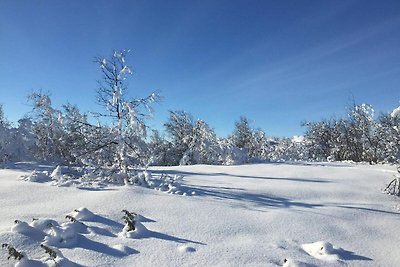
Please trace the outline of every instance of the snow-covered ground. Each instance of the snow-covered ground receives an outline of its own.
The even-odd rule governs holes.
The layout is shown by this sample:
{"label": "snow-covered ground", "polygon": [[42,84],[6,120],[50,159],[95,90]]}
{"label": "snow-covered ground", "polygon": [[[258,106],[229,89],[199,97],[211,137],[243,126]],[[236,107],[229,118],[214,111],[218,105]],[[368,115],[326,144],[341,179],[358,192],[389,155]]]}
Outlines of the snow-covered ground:
{"label": "snow-covered ground", "polygon": [[[6,243],[27,254],[18,266],[57,266],[40,245],[45,244],[57,253],[57,265],[66,266],[345,266],[398,266],[400,259],[400,234],[400,199],[381,193],[396,172],[394,166],[382,165],[369,166],[343,163],[287,164],[272,163],[236,166],[190,166],[153,168],[153,175],[164,173],[184,175],[180,194],[169,194],[156,190],[132,186],[96,188],[59,187],[50,185],[51,182],[26,182],[19,177],[28,173],[31,166],[20,164],[18,169],[0,169],[0,243]],[[124,232],[123,209],[140,214],[136,218],[136,231]],[[0,266],[13,266],[18,262],[13,259],[7,260],[7,249],[3,247],[0,251]],[[66,215],[76,218],[79,222],[71,222]]]}

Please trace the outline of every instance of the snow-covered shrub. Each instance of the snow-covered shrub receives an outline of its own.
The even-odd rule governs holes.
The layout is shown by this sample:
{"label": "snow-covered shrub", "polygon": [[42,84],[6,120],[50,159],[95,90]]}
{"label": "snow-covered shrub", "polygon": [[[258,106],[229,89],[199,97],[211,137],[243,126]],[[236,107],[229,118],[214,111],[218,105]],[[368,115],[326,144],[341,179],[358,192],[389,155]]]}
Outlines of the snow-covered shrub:
{"label": "snow-covered shrub", "polygon": [[383,114],[378,118],[377,128],[375,132],[377,141],[377,156],[380,161],[392,163],[398,162],[400,159],[400,115],[396,115],[396,109],[390,114]]}
{"label": "snow-covered shrub", "polygon": [[246,152],[248,158],[243,162],[255,162],[269,160],[269,153],[271,149],[269,141],[263,130],[259,129],[255,129],[251,128],[249,120],[245,117],[240,117],[240,119],[235,123],[235,127],[233,133],[229,138],[234,146]]}
{"label": "snow-covered shrub", "polygon": [[35,136],[36,144],[34,153],[36,158],[45,161],[55,161],[60,162],[65,158],[64,154],[69,152],[65,141],[66,137],[66,134],[62,127],[62,116],[61,111],[53,108],[51,99],[49,93],[37,92],[33,92],[28,98],[33,107],[32,118],[33,124],[32,129]]}
{"label": "snow-covered shrub", "polygon": [[43,244],[41,244],[40,247],[44,249],[45,252],[48,256],[50,260],[54,262],[56,266],[60,266],[59,265],[56,260],[57,256],[57,254],[55,250]]}
{"label": "snow-covered shrub", "polygon": [[21,119],[18,122],[18,127],[13,127],[11,123],[9,123],[5,117],[2,109],[2,105],[0,105],[0,163],[30,160],[34,159],[32,152],[34,148],[35,138],[32,132],[32,124],[31,120],[27,118]]}
{"label": "snow-covered shrub", "polygon": [[192,130],[192,137],[187,150],[184,153],[180,161],[180,165],[203,164],[219,164],[219,157],[221,152],[215,132],[202,120],[197,120]]}
{"label": "snow-covered shrub", "polygon": [[182,185],[183,176],[179,175],[174,175],[166,174],[162,173],[160,177],[151,179],[149,183],[151,187],[155,189],[156,190],[164,192],[170,194],[174,194],[186,196],[189,195],[193,195],[196,193],[195,192],[183,186]]}
{"label": "snow-covered shrub", "polygon": [[218,145],[220,149],[219,162],[223,165],[234,165],[243,164],[247,162],[248,160],[247,150],[236,147],[230,138],[221,138],[219,139],[218,140]]}
{"label": "snow-covered shrub", "polygon": [[[127,180],[130,175],[130,168],[139,165],[143,165],[148,161],[146,158],[146,146],[145,139],[147,135],[147,127],[145,123],[145,119],[152,111],[150,104],[158,99],[158,94],[152,93],[145,98],[135,99],[128,99],[126,94],[127,86],[126,80],[133,73],[129,66],[125,62],[127,51],[122,51],[118,52],[114,52],[110,58],[97,58],[96,61],[99,65],[103,75],[102,80],[99,84],[98,92],[98,101],[106,110],[102,113],[95,112],[91,113],[98,119],[98,125],[93,125],[87,122],[81,122],[85,132],[84,137],[86,144],[82,149],[81,153],[75,156],[85,164],[97,167],[101,167],[105,165],[114,170],[114,173],[118,173],[122,180]],[[103,118],[107,118],[102,124]]]}
{"label": "snow-covered shrub", "polygon": [[397,169],[398,173],[392,181],[390,181],[390,182],[384,190],[384,192],[390,195],[392,195],[400,197],[400,165]]}
{"label": "snow-covered shrub", "polygon": [[302,161],[310,159],[308,155],[309,155],[307,144],[307,138],[296,138],[275,138],[269,141],[271,149],[268,155],[268,158],[273,161],[297,161],[302,160]]}
{"label": "snow-covered shrub", "polygon": [[172,165],[173,163],[170,159],[171,157],[170,152],[172,147],[172,143],[164,139],[157,130],[152,130],[152,135],[150,136],[150,140],[148,144],[148,155],[147,157],[149,160],[147,165],[158,166],[165,166]]}
{"label": "snow-covered shrub", "polygon": [[139,238],[144,235],[145,235],[147,230],[145,226],[141,223],[140,219],[140,215],[133,212],[130,212],[125,209],[121,211],[124,213],[124,214],[122,218],[124,220],[125,224],[122,230],[118,235],[127,238]]}
{"label": "snow-covered shrub", "polygon": [[133,231],[136,229],[136,225],[135,227],[136,222],[135,218],[137,215],[136,213],[127,211],[128,210],[124,209],[122,211],[124,214],[122,218],[124,220],[125,224],[124,228],[123,229],[124,232],[128,232]]}
{"label": "snow-covered shrub", "polygon": [[170,116],[168,122],[164,124],[166,130],[171,140],[172,147],[170,155],[170,161],[168,165],[179,165],[208,164],[220,164],[221,149],[218,143],[217,137],[214,131],[207,123],[200,119],[195,122],[194,123],[192,117],[189,113],[182,111],[170,111]]}
{"label": "snow-covered shrub", "polygon": [[12,245],[5,243],[3,245],[2,243],[2,248],[8,249],[7,250],[8,255],[7,259],[14,258],[14,259],[19,261],[20,260],[25,256],[20,252],[15,249]]}
{"label": "snow-covered shrub", "polygon": [[235,122],[235,128],[231,138],[236,147],[247,150],[249,157],[253,154],[253,149],[254,149],[252,140],[253,138],[253,131],[251,127],[250,128],[250,123],[248,119],[245,117],[240,117],[239,121]]}
{"label": "snow-covered shrub", "polygon": [[[190,144],[192,141],[193,135],[194,123],[192,117],[188,112],[182,111],[170,111],[168,121],[164,125],[167,134],[172,144],[172,152],[169,159],[171,165],[179,165],[186,151],[188,151]],[[185,164],[189,161],[185,159]]]}

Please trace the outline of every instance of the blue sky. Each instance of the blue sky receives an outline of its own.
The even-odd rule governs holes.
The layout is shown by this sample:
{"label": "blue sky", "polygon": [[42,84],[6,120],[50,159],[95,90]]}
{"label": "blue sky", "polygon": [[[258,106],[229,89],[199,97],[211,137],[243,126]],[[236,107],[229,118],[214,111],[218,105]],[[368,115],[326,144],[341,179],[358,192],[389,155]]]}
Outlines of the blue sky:
{"label": "blue sky", "polygon": [[128,61],[136,72],[129,82],[130,97],[142,97],[156,89],[165,97],[163,102],[155,105],[155,119],[149,123],[158,129],[167,118],[169,110],[186,110],[209,123],[219,135],[226,135],[232,131],[235,119],[244,114],[253,122],[253,126],[263,128],[268,135],[288,136],[301,134],[304,130],[299,124],[305,120],[313,121],[333,116],[343,116],[353,97],[357,103],[368,103],[373,105],[376,111],[389,111],[400,105],[400,1],[311,1],[216,1],[43,1],[1,0],[0,8],[0,100],[9,119],[15,121],[30,110],[25,97],[32,91],[41,89],[51,93],[54,105],[58,107],[67,102],[77,104],[84,112],[96,108],[95,99],[96,81],[101,77],[99,69],[92,61],[95,56],[109,56],[113,50],[131,49]]}

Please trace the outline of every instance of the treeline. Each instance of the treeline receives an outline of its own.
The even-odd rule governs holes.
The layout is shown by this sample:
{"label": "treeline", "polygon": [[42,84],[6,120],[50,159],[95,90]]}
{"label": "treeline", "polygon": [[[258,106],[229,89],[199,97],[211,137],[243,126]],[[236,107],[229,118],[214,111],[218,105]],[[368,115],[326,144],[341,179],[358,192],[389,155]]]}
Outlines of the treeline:
{"label": "treeline", "polygon": [[113,174],[119,173],[123,176],[129,176],[129,171],[138,166],[207,164],[228,165],[267,161],[293,161],[297,160],[336,161],[349,160],[359,162],[379,163],[384,162],[400,162],[400,109],[396,109],[392,114],[382,114],[375,120],[372,107],[365,104],[355,105],[349,110],[347,118],[325,120],[302,124],[306,129],[304,137],[286,138],[269,137],[260,129],[253,128],[247,118],[241,117],[235,124],[234,131],[227,137],[218,137],[212,128],[203,120],[194,120],[188,112],[180,111],[171,111],[162,133],[147,127],[147,119],[152,111],[152,103],[160,98],[155,92],[139,99],[126,99],[127,79],[132,72],[125,62],[126,51],[112,53],[110,58],[97,58],[96,61],[100,68],[102,75],[97,92],[97,102],[104,108],[103,112],[82,113],[76,106],[68,104],[59,109],[53,107],[49,94],[38,92],[29,95],[29,101],[33,109],[29,115],[18,121],[18,127],[8,122],[0,105],[0,162],[31,161],[51,162],[68,165],[87,166],[107,170]]}
{"label": "treeline", "polygon": [[[218,137],[212,128],[203,120],[196,120],[186,111],[170,111],[169,120],[164,124],[165,132],[161,134],[155,130],[151,130],[143,123],[138,123],[121,139],[122,133],[115,129],[115,125],[99,124],[93,125],[88,122],[88,115],[82,114],[76,106],[65,105],[61,111],[52,107],[50,98],[47,94],[35,93],[29,97],[34,106],[32,115],[19,120],[17,127],[12,127],[5,117],[0,106],[0,149],[1,161],[14,161],[29,160],[55,162],[65,164],[98,166],[96,165],[113,166],[117,161],[124,162],[128,166],[212,164],[217,165],[229,165],[267,161],[293,161],[298,160],[327,161],[341,161],[348,160],[356,162],[383,163],[397,163],[400,158],[400,118],[389,113],[381,115],[374,120],[372,107],[365,104],[354,106],[350,111],[347,118],[326,120],[304,123],[305,135],[299,138],[285,138],[269,137],[260,129],[254,129],[246,117],[241,117],[235,124],[234,131],[227,137]],[[121,146],[118,142],[124,142],[125,146]]]}
{"label": "treeline", "polygon": [[398,162],[400,157],[400,108],[395,109],[392,113],[382,114],[376,119],[374,119],[374,110],[370,105],[364,104],[359,105],[354,105],[345,119],[337,119],[325,120],[314,123],[305,123],[307,130],[305,136],[305,145],[307,149],[309,159],[318,160],[327,160],[338,161],[349,160],[357,162],[382,163],[384,162],[393,163]]}

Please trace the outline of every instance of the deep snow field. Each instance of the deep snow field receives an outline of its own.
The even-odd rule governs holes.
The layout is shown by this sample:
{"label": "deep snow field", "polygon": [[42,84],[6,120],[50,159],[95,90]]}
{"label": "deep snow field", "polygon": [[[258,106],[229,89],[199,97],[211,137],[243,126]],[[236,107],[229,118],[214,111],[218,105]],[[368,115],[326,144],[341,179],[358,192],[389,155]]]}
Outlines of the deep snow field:
{"label": "deep snow field", "polygon": [[[26,254],[21,262],[12,259],[7,260],[7,248],[0,249],[0,266],[58,266],[271,266],[400,266],[400,199],[381,193],[383,189],[396,173],[395,166],[383,165],[359,165],[347,163],[305,163],[287,164],[272,163],[236,166],[208,166],[202,165],[152,168],[153,177],[165,173],[183,175],[182,187],[176,195],[136,186],[113,186],[101,188],[50,185],[51,182],[25,182],[20,176],[29,174],[35,167],[27,164],[16,164],[14,168],[0,170],[0,243],[7,243]],[[122,209],[138,213],[135,231],[125,232]],[[43,243],[57,252],[56,264],[39,246]],[[79,222],[70,222],[66,215],[76,218]],[[45,165],[36,167],[46,169]]]}

